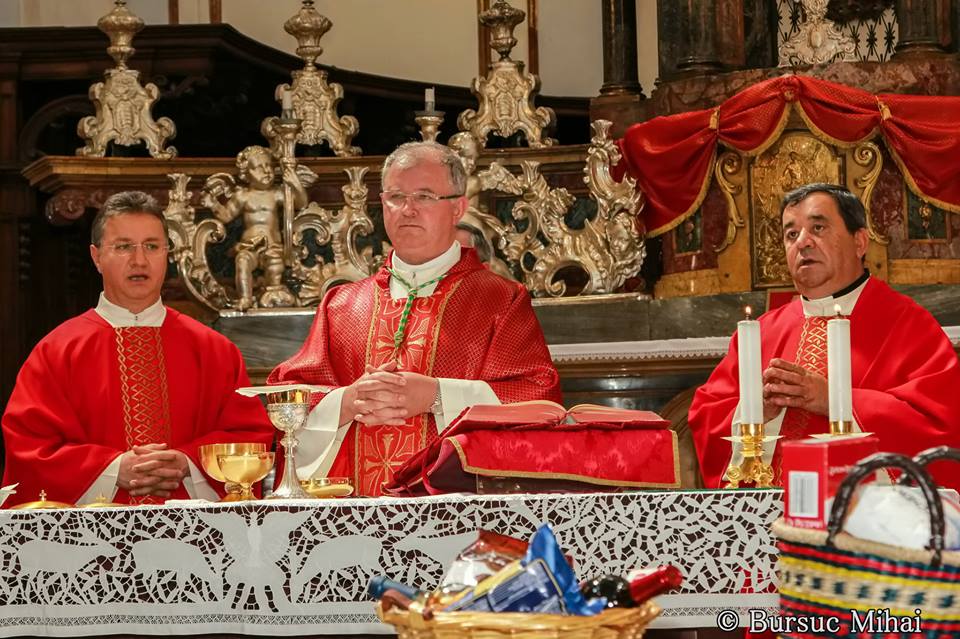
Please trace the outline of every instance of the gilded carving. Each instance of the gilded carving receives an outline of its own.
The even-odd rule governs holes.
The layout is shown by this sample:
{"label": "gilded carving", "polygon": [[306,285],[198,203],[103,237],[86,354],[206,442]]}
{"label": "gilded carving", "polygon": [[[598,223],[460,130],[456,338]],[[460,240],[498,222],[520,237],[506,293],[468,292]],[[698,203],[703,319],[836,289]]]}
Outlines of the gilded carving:
{"label": "gilded carving", "polygon": [[[215,311],[245,311],[255,308],[283,308],[315,305],[333,284],[361,279],[375,272],[381,260],[372,254],[372,248],[358,249],[359,237],[373,233],[374,226],[366,210],[367,189],[362,180],[368,168],[351,167],[345,170],[349,182],[342,187],[345,205],[338,211],[331,212],[307,200],[305,189],[317,177],[308,169],[298,164],[280,169],[281,184],[275,184],[277,171],[274,155],[265,147],[254,146],[243,150],[237,157],[238,177],[219,172],[208,178],[200,194],[200,203],[214,215],[197,222],[186,186],[190,178],[182,174],[170,174],[173,184],[166,213],[173,245],[172,259],[176,263],[190,293],[202,303]],[[228,250],[235,260],[236,276],[233,291],[220,284],[211,269],[206,255],[210,245],[223,242],[227,235],[225,225],[238,218],[243,222],[242,236]],[[281,223],[288,195],[296,211],[289,232],[291,252],[285,253],[287,233]],[[312,245],[331,248],[332,261],[309,249],[307,233],[313,232]]]}
{"label": "gilded carving", "polygon": [[534,98],[539,91],[540,80],[537,76],[524,73],[522,62],[511,60],[509,53],[518,42],[512,35],[514,28],[525,18],[525,12],[511,6],[504,0],[498,0],[490,9],[480,14],[479,21],[490,29],[490,46],[499,53],[500,59],[492,64],[487,76],[474,78],[471,89],[479,101],[479,110],[468,109],[461,113],[458,119],[458,130],[468,132],[484,146],[489,133],[494,132],[505,138],[517,132],[523,132],[530,147],[539,148],[554,145],[556,140],[545,136],[545,130],[556,122],[556,118],[552,109],[533,106]]}
{"label": "gilded carving", "polygon": [[105,72],[105,82],[94,83],[89,90],[89,96],[95,107],[95,115],[82,118],[78,124],[77,133],[87,143],[76,151],[77,156],[104,157],[110,142],[125,146],[131,146],[143,141],[152,157],[167,160],[176,156],[176,148],[164,146],[167,140],[176,134],[175,124],[167,117],[154,121],[151,110],[159,95],[158,87],[151,83],[141,87],[138,71],[127,68],[126,62],[135,50],[130,44],[134,34],[145,26],[143,21],[127,9],[125,0],[115,0],[114,9],[98,21],[98,27],[110,37],[111,45],[107,50],[116,63],[116,67]]}
{"label": "gilded carving", "polygon": [[329,83],[327,71],[316,67],[315,62],[323,50],[318,41],[332,26],[332,22],[313,8],[313,0],[303,0],[301,10],[284,24],[284,29],[298,40],[296,52],[304,61],[303,69],[292,72],[293,84],[282,84],[276,88],[276,101],[283,103],[285,92],[290,92],[291,117],[302,121],[296,142],[306,145],[317,145],[326,141],[338,157],[354,157],[361,154],[361,149],[350,144],[360,129],[356,117],[346,115],[338,118],[337,108],[344,95],[343,86],[337,83]]}
{"label": "gilded carving", "polygon": [[[216,219],[226,224],[240,217],[244,223],[241,239],[231,249],[235,262],[238,299],[233,306],[239,310],[245,310],[254,306],[267,307],[295,306],[296,298],[283,281],[286,265],[284,239],[281,229],[284,216],[285,190],[289,189],[293,206],[299,210],[308,203],[304,184],[294,167],[286,166],[281,170],[282,187],[275,186],[276,169],[272,152],[263,146],[250,146],[239,152],[236,161],[239,185],[230,174],[218,173],[208,178],[203,188],[201,202],[212,211]],[[255,296],[255,271],[262,272],[262,291],[259,296]],[[309,173],[305,177],[310,185],[316,176]]]}
{"label": "gilded carving", "polygon": [[725,237],[714,249],[719,253],[732,245],[736,237],[737,229],[746,227],[737,203],[738,196],[743,192],[743,187],[738,178],[742,179],[743,160],[739,154],[734,152],[725,152],[718,159],[714,168],[715,178],[726,201],[728,214],[728,223]]}
{"label": "gilded carving", "polygon": [[326,261],[318,255],[315,265],[308,267],[300,260],[295,273],[303,281],[299,293],[300,305],[312,305],[317,303],[331,286],[348,281],[357,281],[375,273],[382,263],[382,256],[374,256],[371,247],[358,248],[358,239],[374,232],[374,224],[367,212],[367,202],[368,190],[363,181],[368,167],[350,167],[345,170],[349,181],[341,188],[344,195],[344,206],[334,213],[311,202],[294,220],[294,245],[304,248],[304,232],[309,229],[316,232],[316,243],[321,246],[330,245],[333,257],[332,261]]}
{"label": "gilded carving", "polygon": [[637,216],[643,202],[632,179],[616,182],[610,174],[610,166],[620,160],[619,152],[608,135],[610,123],[605,120],[593,123],[595,133],[584,170],[584,180],[597,204],[597,215],[592,219],[587,219],[582,229],[569,228],[564,218],[576,199],[566,189],[549,187],[539,170],[539,163],[527,160],[521,163],[521,175],[515,175],[496,162],[477,175],[477,188],[520,196],[511,211],[512,219],[520,224],[504,224],[494,216],[486,214],[484,218],[511,266],[522,275],[522,280],[532,295],[558,297],[567,294],[566,284],[558,275],[561,270],[571,267],[585,272],[589,279],[579,295],[612,293],[640,270],[645,253],[642,236],[637,226]]}
{"label": "gilded carving", "polygon": [[857,41],[851,36],[843,33],[837,25],[826,17],[829,0],[800,0],[807,19],[799,25],[799,30],[779,47],[780,66],[791,66],[821,64],[849,58],[856,52]]}
{"label": "gilded carving", "polygon": [[857,146],[854,150],[852,156],[855,164],[866,169],[866,173],[856,178],[853,184],[862,191],[860,198],[865,207],[868,233],[870,238],[880,244],[885,245],[889,243],[889,239],[878,232],[875,227],[871,207],[871,197],[883,167],[882,155],[878,146],[872,142],[866,142]]}
{"label": "gilded carving", "polygon": [[[506,190],[513,182],[513,176],[504,168],[495,162],[487,169],[478,174],[476,170],[479,153],[479,145],[474,137],[467,131],[452,135],[447,145],[457,152],[468,176],[465,194],[469,203],[468,208],[461,222],[479,231],[491,249],[498,245],[499,239],[506,230],[506,226],[494,215],[489,213],[480,202],[480,194],[484,191]],[[508,264],[491,250],[491,256],[488,264],[491,270],[509,279],[516,279]]]}
{"label": "gilded carving", "polygon": [[167,221],[172,248],[169,257],[177,266],[188,292],[201,303],[216,312],[230,305],[227,294],[211,272],[207,260],[206,248],[208,244],[222,241],[226,235],[223,223],[214,218],[208,218],[196,223],[194,207],[190,204],[192,193],[186,190],[190,177],[184,174],[175,173],[168,175],[174,185],[168,193],[168,205],[164,212]]}
{"label": "gilded carving", "polygon": [[777,143],[758,157],[750,168],[753,283],[757,287],[786,286],[791,282],[785,259],[779,210],[780,201],[785,193],[800,186],[814,182],[841,184],[842,169],[841,160],[827,144],[809,134],[799,133],[788,133],[783,135]]}

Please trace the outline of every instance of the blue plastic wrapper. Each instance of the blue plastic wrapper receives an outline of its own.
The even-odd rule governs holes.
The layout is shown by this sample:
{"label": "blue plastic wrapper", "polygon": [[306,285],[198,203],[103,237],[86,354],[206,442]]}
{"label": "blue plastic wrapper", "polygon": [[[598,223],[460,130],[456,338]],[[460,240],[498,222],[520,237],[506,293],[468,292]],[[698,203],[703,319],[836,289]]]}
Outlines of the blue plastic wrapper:
{"label": "blue plastic wrapper", "polygon": [[478,585],[448,607],[447,611],[502,612],[531,612],[588,616],[597,614],[604,609],[606,602],[604,598],[585,600],[581,593],[574,573],[564,556],[549,525],[544,524],[536,532],[531,540],[526,556],[518,562],[514,562]]}

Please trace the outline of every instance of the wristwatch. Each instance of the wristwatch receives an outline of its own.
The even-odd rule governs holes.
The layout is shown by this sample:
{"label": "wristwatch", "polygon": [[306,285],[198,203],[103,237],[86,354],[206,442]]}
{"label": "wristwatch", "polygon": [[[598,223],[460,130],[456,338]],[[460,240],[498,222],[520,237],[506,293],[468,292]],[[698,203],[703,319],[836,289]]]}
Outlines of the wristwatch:
{"label": "wristwatch", "polygon": [[430,412],[436,417],[443,415],[442,403],[441,390],[441,386],[438,380],[437,389],[432,403],[430,407]]}

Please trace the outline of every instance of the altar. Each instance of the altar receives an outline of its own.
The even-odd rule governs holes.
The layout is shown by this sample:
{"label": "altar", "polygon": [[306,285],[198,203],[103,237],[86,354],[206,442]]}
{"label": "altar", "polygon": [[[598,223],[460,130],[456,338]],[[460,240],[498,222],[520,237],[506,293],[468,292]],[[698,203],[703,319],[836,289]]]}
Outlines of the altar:
{"label": "altar", "polygon": [[234,505],[198,503],[132,508],[0,511],[0,636],[44,635],[177,634],[312,635],[389,633],[392,629],[379,623],[365,591],[369,577],[379,574],[425,589],[434,588],[457,553],[474,539],[478,527],[527,539],[541,522],[550,522],[580,578],[624,572],[639,566],[673,563],[686,577],[680,591],[656,598],[664,610],[652,628],[716,627],[717,613],[731,608],[745,621],[747,609],[777,608],[776,547],[768,526],[783,513],[780,490],[740,490],[736,491],[651,491],[628,493],[509,495],[451,495],[414,499],[385,498],[271,502],[263,501]]}

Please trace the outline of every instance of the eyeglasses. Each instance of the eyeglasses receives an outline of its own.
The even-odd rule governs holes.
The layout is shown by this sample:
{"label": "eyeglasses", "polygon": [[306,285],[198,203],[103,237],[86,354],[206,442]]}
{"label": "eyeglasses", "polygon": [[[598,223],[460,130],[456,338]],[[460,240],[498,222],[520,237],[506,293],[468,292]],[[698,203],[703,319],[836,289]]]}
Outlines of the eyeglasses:
{"label": "eyeglasses", "polygon": [[440,200],[453,200],[464,196],[461,194],[455,194],[442,196],[426,191],[420,191],[409,194],[398,191],[388,191],[380,193],[384,205],[392,210],[400,210],[405,204],[409,204],[413,208],[422,208],[437,204]]}
{"label": "eyeglasses", "polygon": [[123,242],[107,245],[116,253],[122,255],[131,255],[135,253],[138,248],[142,248],[145,255],[153,255],[161,252],[167,250],[167,245],[149,241],[147,242],[135,243]]}

